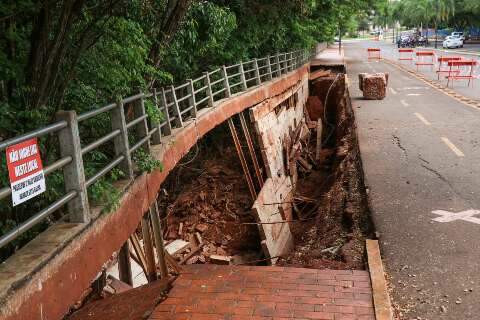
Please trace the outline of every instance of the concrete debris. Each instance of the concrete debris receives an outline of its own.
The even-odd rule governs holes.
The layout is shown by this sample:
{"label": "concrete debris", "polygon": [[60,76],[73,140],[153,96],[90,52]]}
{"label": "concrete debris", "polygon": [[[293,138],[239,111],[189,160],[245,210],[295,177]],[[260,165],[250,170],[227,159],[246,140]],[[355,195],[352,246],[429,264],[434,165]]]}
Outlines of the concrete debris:
{"label": "concrete debris", "polygon": [[185,249],[189,247],[190,243],[186,241],[180,239],[176,239],[165,246],[166,251],[170,254],[173,255],[180,252],[184,251]]}
{"label": "concrete debris", "polygon": [[231,263],[232,257],[230,256],[224,256],[211,254],[209,258],[211,263],[213,264],[222,265],[228,265]]}
{"label": "concrete debris", "polygon": [[374,100],[381,100],[385,98],[386,94],[386,88],[388,84],[388,73],[382,73],[370,74],[361,73],[359,76],[359,88],[363,91],[363,95],[365,99]]}
{"label": "concrete debris", "polygon": [[133,288],[133,287],[119,280],[111,275],[107,275],[107,286],[103,289],[105,293],[114,294],[118,294],[129,290]]}

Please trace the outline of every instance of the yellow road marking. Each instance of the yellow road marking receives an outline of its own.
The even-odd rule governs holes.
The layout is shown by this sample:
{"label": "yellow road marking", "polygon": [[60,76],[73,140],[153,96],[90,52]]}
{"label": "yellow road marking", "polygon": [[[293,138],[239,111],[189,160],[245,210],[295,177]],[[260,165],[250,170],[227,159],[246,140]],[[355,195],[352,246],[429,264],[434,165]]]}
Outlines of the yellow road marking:
{"label": "yellow road marking", "polygon": [[414,115],[426,125],[429,126],[432,124],[427,120],[419,113],[415,112]]}
{"label": "yellow road marking", "polygon": [[463,157],[465,156],[463,152],[459,149],[446,137],[441,137],[442,141],[459,157]]}

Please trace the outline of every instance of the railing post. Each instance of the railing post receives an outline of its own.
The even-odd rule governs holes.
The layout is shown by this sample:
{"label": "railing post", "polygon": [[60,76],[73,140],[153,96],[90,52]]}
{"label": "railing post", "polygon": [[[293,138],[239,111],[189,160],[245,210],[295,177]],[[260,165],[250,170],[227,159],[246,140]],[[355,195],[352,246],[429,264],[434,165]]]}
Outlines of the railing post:
{"label": "railing post", "polygon": [[167,103],[165,90],[162,86],[162,93],[160,101],[161,105],[163,105],[164,111],[165,111],[166,123],[164,131],[165,135],[170,135],[172,132],[172,128],[170,120],[170,117],[167,105]]}
{"label": "railing post", "polygon": [[280,57],[279,59],[280,54],[278,52],[275,57],[276,72],[277,76],[280,76],[281,74],[280,66],[281,68],[280,61]]}
{"label": "railing post", "polygon": [[207,94],[209,98],[208,101],[208,105],[209,107],[213,107],[214,99],[213,99],[211,83],[210,79],[210,75],[209,72],[204,72],[204,74],[206,78],[206,94]]}
{"label": "railing post", "polygon": [[286,59],[287,69],[287,73],[292,70],[292,64],[291,57],[291,53],[286,53]]}
{"label": "railing post", "polygon": [[176,117],[175,122],[178,128],[184,127],[183,126],[182,116],[180,111],[179,106],[176,95],[175,88],[172,84],[171,89],[171,90],[173,101],[173,109]]}
{"label": "railing post", "polygon": [[[144,120],[137,124],[135,129],[135,133],[138,139],[141,139],[147,136],[149,132],[148,124],[148,120],[146,117]],[[144,101],[144,96],[143,94],[135,104],[134,107],[134,117],[136,118],[144,116],[146,113]],[[150,139],[148,139],[143,145],[143,147],[148,153],[150,149]]]}
{"label": "railing post", "polygon": [[89,205],[84,171],[79,132],[78,127],[77,115],[75,111],[60,111],[56,113],[56,119],[65,121],[69,124],[58,132],[61,158],[70,156],[73,160],[63,168],[64,182],[65,188],[67,192],[74,190],[77,192],[77,196],[68,202],[69,221],[77,223],[85,223],[90,221]]}
{"label": "railing post", "polygon": [[225,91],[225,97],[227,98],[231,96],[231,93],[229,83],[227,70],[225,66],[222,66],[222,70],[223,80]]}
{"label": "railing post", "polygon": [[112,110],[111,113],[112,129],[114,130],[119,129],[121,133],[114,138],[114,147],[116,156],[123,155],[124,157],[123,161],[119,165],[120,168],[125,174],[128,179],[133,179],[134,175],[132,162],[129,145],[128,136],[128,131],[126,125],[125,115],[124,110],[124,105],[122,101],[117,102],[117,107]]}
{"label": "railing post", "polygon": [[258,85],[261,84],[261,80],[258,64],[258,62],[256,58],[254,60],[254,71],[256,79],[256,81]]}
{"label": "railing post", "polygon": [[192,118],[196,118],[197,116],[197,112],[195,94],[195,90],[193,82],[193,80],[191,79],[186,80],[188,81],[187,91],[189,95],[188,101],[191,108],[190,114]]}
{"label": "railing post", "polygon": [[244,62],[240,61],[239,66],[240,79],[242,84],[242,91],[246,91],[247,90],[247,86],[245,74],[244,70],[243,63]]}
{"label": "railing post", "polygon": [[268,77],[267,75],[268,80],[272,80],[272,70],[270,60],[271,58],[269,54],[266,59],[267,63],[267,69]]}
{"label": "railing post", "polygon": [[[150,124],[152,128],[157,128],[157,131],[152,134],[152,144],[157,145],[161,143],[161,127],[160,123],[161,122],[157,123],[151,119],[150,120]],[[157,98],[158,93],[156,88],[154,88],[153,91],[153,99],[154,103],[156,112],[160,112],[160,110],[158,100],[158,96]]]}

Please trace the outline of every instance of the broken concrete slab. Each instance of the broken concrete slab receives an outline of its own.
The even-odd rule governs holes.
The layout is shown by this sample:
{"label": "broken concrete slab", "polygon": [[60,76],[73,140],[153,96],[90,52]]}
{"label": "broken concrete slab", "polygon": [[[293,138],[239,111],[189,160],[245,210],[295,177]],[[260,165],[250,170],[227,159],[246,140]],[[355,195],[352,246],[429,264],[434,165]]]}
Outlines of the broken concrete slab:
{"label": "broken concrete slab", "polygon": [[291,219],[292,187],[291,181],[288,176],[284,176],[282,182],[279,187],[275,184],[273,179],[267,179],[254,204],[253,209],[256,220],[260,223],[259,229],[262,240],[261,242],[264,253],[270,260],[271,264],[275,264],[279,256],[290,252],[293,248],[293,237],[291,233],[289,224],[285,221]]}
{"label": "broken concrete slab", "polygon": [[184,250],[190,245],[189,242],[185,241],[181,239],[176,239],[165,246],[165,250],[171,255],[173,255],[176,253]]}
{"label": "broken concrete slab", "polygon": [[225,256],[212,254],[212,255],[209,256],[210,261],[212,264],[223,265],[229,265],[231,261],[232,256]]}

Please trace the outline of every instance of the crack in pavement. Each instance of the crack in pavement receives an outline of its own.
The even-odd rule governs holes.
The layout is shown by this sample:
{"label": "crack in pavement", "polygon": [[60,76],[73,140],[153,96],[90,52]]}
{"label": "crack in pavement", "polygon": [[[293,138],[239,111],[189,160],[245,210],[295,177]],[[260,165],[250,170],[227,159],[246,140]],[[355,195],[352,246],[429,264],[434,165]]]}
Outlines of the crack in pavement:
{"label": "crack in pavement", "polygon": [[[443,175],[436,170],[423,164],[420,165],[428,171],[434,174],[438,178],[442,181],[446,183],[455,195],[466,202],[469,203],[470,206],[472,206],[472,204],[470,200],[463,197],[461,193],[457,192],[457,191],[451,183],[451,182],[446,179]],[[422,160],[424,160],[420,158],[421,157],[418,157]]]}
{"label": "crack in pavement", "polygon": [[421,155],[418,155],[418,158],[422,161],[427,164],[430,164],[430,162],[422,158]]}
{"label": "crack in pavement", "polygon": [[446,183],[453,189],[453,188],[450,182],[441,174],[438,171],[423,164],[421,164],[422,167],[436,175],[438,178]]}
{"label": "crack in pavement", "polygon": [[401,143],[401,141],[399,137],[393,134],[392,137],[393,137],[393,141],[397,147],[399,147],[402,151],[406,159],[408,159],[408,154],[406,149]]}

